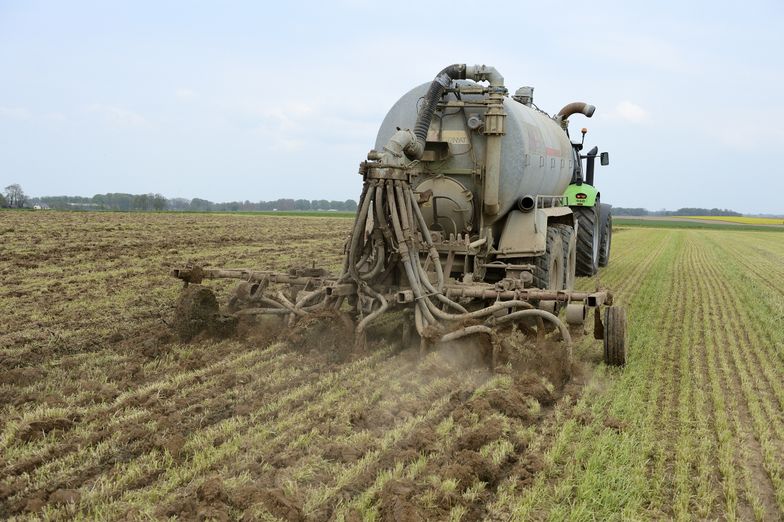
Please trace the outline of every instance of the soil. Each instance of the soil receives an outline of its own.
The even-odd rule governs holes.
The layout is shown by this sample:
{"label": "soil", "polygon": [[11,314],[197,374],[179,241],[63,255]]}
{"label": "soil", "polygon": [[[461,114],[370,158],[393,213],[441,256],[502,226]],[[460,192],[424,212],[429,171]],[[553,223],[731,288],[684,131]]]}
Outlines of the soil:
{"label": "soil", "polygon": [[[237,324],[224,318],[220,305],[232,286],[214,282],[186,287],[166,275],[166,269],[187,259],[226,266],[254,266],[260,258],[276,269],[317,256],[339,267],[342,241],[350,222],[297,222],[282,232],[274,218],[266,219],[262,234],[256,221],[239,230],[234,217],[60,214],[65,220],[32,229],[24,222],[14,226],[22,235],[41,237],[41,247],[16,246],[17,264],[0,263],[1,295],[12,302],[0,357],[0,405],[6,444],[14,450],[0,455],[0,519],[53,509],[53,518],[104,516],[108,518],[257,519],[271,515],[284,520],[327,520],[344,512],[349,520],[365,517],[354,503],[383,477],[391,476],[369,497],[381,520],[444,520],[455,505],[467,508],[466,520],[482,518],[502,481],[513,481],[526,488],[540,470],[542,459],[517,433],[545,425],[566,390],[575,395],[575,370],[561,344],[552,339],[536,344],[516,329],[503,333],[497,373],[489,368],[492,345],[482,336],[453,343],[420,357],[418,341],[406,347],[399,342],[405,317],[394,312],[369,331],[366,346],[355,342],[352,322],[345,314],[326,312],[300,319],[290,326],[279,319],[245,318]],[[152,506],[126,500],[153,492],[158,501]],[[462,494],[481,481],[486,487],[470,501]],[[513,447],[508,455],[492,457],[495,447]],[[434,482],[432,477],[455,482],[455,490]],[[299,253],[285,246],[293,241],[305,246]],[[419,473],[402,473],[423,459]],[[188,477],[179,483],[169,480],[174,476]],[[46,269],[64,272],[55,278]],[[265,239],[249,245],[248,237]],[[200,471],[189,477],[195,462]]]}

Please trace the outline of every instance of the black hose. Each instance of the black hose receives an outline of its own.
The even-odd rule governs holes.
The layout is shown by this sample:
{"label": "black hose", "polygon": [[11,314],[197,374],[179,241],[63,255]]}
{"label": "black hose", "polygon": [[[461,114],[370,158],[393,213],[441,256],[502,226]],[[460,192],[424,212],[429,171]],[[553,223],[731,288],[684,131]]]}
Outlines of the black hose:
{"label": "black hose", "polygon": [[414,133],[417,139],[417,150],[412,152],[407,152],[407,156],[411,159],[420,159],[424,150],[428,130],[434,113],[438,103],[444,92],[451,84],[453,80],[466,78],[466,68],[465,64],[454,64],[444,68],[435,78],[429,87],[418,115],[414,128]]}

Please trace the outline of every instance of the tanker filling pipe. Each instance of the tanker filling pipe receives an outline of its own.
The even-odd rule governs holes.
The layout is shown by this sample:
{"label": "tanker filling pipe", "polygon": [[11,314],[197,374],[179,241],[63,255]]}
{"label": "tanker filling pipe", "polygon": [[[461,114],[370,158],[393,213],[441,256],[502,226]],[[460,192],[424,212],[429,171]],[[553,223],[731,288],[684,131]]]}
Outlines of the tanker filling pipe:
{"label": "tanker filling pipe", "polygon": [[568,123],[568,119],[571,115],[579,113],[589,118],[595,113],[595,106],[582,102],[573,102],[564,106],[556,115],[553,119],[558,123],[566,130]]}
{"label": "tanker filling pipe", "polygon": [[488,81],[490,88],[488,109],[485,114],[484,133],[486,137],[485,164],[485,171],[483,193],[484,213],[491,216],[498,214],[500,209],[499,200],[499,192],[501,161],[501,149],[502,139],[505,132],[505,119],[506,115],[503,106],[504,97],[506,92],[503,76],[493,67],[482,65],[475,65],[466,67],[466,77],[478,81]]}

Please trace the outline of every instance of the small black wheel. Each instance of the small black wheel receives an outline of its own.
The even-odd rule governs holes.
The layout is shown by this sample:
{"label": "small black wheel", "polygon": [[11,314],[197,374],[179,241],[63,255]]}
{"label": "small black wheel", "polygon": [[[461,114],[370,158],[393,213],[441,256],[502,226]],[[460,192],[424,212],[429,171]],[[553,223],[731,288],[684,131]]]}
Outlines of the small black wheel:
{"label": "small black wheel", "polygon": [[625,308],[618,306],[611,306],[606,308],[604,319],[604,360],[607,365],[618,366],[623,366],[626,362],[626,319]]}

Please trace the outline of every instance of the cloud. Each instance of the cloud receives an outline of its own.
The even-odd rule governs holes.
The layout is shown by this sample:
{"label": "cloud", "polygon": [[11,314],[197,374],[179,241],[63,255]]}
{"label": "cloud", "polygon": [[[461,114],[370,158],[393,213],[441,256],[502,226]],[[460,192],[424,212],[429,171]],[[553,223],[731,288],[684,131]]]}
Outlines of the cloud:
{"label": "cloud", "polygon": [[622,101],[615,106],[615,108],[606,116],[609,118],[622,120],[633,123],[642,123],[648,120],[649,113],[641,106],[629,101]]}
{"label": "cloud", "polygon": [[147,120],[141,115],[130,110],[116,106],[100,104],[94,104],[87,107],[88,112],[94,113],[99,115],[109,123],[116,126],[123,127],[137,127],[146,124]]}

